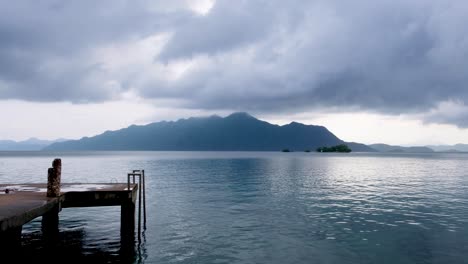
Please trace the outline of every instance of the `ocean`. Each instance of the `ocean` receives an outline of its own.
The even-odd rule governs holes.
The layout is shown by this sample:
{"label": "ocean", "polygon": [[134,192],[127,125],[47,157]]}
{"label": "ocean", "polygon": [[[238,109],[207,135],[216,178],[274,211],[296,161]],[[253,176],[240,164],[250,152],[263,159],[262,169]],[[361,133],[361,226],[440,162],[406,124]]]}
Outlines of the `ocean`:
{"label": "ocean", "polygon": [[[47,170],[54,158],[62,158],[62,182],[100,183],[111,182],[126,182],[126,173],[134,169],[144,169],[146,173],[147,227],[140,242],[135,244],[135,256],[131,260],[120,256],[120,207],[104,207],[63,209],[60,215],[60,244],[57,250],[63,263],[75,260],[104,263],[351,263],[468,263],[468,154],[445,154],[441,153],[413,154],[396,153],[392,154],[372,153],[328,154],[295,152],[291,153],[273,152],[0,152],[0,183],[38,183],[47,181]],[[21,258],[39,261],[46,259],[49,251],[43,246],[40,217],[23,227]]]}

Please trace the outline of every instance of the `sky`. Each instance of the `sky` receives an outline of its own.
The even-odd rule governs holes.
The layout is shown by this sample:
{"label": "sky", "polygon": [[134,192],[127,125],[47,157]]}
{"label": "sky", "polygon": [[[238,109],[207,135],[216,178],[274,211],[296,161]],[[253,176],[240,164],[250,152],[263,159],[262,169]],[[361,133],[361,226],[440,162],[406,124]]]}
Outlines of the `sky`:
{"label": "sky", "polygon": [[331,0],[150,0],[82,0],[72,1],[50,0],[0,1],[0,139],[23,140],[32,137],[47,139],[64,138],[75,139],[138,124],[196,116],[221,115],[242,111],[276,124],[285,124],[294,121],[325,126],[344,141],[414,145],[468,143],[468,2],[461,0],[357,0],[353,1]]}

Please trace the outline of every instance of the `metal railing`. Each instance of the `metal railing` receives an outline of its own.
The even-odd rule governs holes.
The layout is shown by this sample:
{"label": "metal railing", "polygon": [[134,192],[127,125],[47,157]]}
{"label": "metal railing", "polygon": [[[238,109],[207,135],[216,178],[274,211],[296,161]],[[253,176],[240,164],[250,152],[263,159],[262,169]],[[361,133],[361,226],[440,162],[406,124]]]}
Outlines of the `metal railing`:
{"label": "metal railing", "polygon": [[141,239],[141,222],[142,216],[141,218],[142,210],[142,201],[143,203],[143,227],[146,231],[146,205],[145,184],[145,170],[132,170],[132,172],[127,174],[127,187],[129,191],[131,182],[136,185],[136,179],[138,176],[138,184],[140,188],[139,187],[138,194],[138,237],[140,241]]}

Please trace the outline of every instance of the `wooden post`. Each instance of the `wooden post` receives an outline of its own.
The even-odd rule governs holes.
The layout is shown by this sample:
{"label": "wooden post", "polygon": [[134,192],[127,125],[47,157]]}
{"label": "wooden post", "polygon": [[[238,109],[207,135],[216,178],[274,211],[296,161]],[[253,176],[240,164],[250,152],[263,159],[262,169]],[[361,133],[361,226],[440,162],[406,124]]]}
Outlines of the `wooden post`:
{"label": "wooden post", "polygon": [[46,245],[47,246],[49,246],[54,247],[59,241],[59,212],[60,210],[59,205],[57,205],[42,216],[42,228],[43,238]]}
{"label": "wooden post", "polygon": [[122,202],[121,209],[121,250],[124,252],[130,252],[134,249],[135,235],[135,203],[132,197]]}
{"label": "wooden post", "polygon": [[56,197],[60,196],[60,191],[61,173],[62,167],[61,163],[61,159],[55,159],[52,164],[52,168],[48,168],[48,174],[47,193],[47,197]]}
{"label": "wooden post", "polygon": [[[46,246],[54,246],[59,240],[59,217],[60,205],[57,205],[42,216],[42,228],[43,236]],[[47,195],[47,197],[59,197],[60,195],[61,169],[62,171],[61,159],[55,159],[52,163],[52,168],[48,169]]]}

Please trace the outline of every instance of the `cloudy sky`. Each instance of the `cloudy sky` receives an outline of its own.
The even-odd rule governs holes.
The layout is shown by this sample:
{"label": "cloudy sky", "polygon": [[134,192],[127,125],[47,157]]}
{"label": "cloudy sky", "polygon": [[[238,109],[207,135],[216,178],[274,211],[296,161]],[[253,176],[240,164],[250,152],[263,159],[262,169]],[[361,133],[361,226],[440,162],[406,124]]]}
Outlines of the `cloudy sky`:
{"label": "cloudy sky", "polygon": [[79,138],[135,124],[214,114],[225,115],[235,111],[245,111],[273,123],[284,124],[294,120],[310,124],[324,125],[344,140],[367,143],[416,144],[468,143],[468,2],[461,0],[357,0],[353,1],[333,0],[170,0],[79,0],[73,1],[51,0],[0,0],[0,139],[22,140],[33,136],[46,139],[61,138]]}

